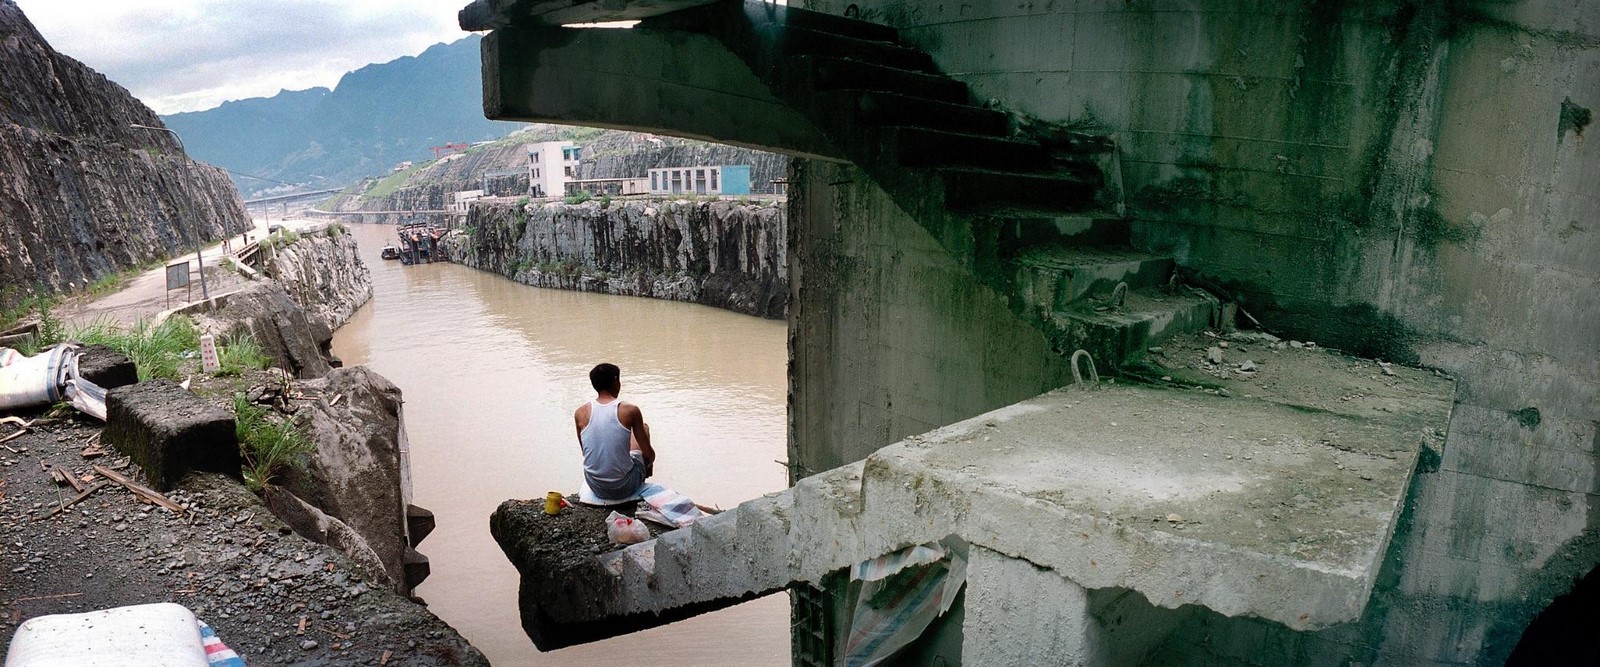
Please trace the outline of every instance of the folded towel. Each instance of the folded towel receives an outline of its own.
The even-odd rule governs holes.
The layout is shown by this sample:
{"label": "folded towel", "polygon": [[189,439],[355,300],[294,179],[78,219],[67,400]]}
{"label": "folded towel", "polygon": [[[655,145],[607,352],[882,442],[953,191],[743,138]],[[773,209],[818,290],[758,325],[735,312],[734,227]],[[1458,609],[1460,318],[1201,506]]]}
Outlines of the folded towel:
{"label": "folded towel", "polygon": [[640,491],[623,498],[613,499],[601,498],[592,491],[585,480],[580,482],[579,493],[579,501],[585,505],[608,506],[613,506],[638,501],[643,491],[656,485],[647,485],[641,488]]}

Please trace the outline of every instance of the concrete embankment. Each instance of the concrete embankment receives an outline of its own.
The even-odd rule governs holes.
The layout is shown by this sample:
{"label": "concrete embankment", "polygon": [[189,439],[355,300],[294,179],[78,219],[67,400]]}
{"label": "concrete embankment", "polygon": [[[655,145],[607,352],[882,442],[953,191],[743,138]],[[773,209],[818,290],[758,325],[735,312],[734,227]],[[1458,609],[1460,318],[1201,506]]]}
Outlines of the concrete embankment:
{"label": "concrete embankment", "polygon": [[444,241],[452,261],[496,273],[531,286],[676,300],[703,304],[767,318],[783,317],[788,295],[786,244],[787,213],[782,201],[594,200],[583,203],[535,202],[524,205],[474,205],[463,228],[449,234]]}

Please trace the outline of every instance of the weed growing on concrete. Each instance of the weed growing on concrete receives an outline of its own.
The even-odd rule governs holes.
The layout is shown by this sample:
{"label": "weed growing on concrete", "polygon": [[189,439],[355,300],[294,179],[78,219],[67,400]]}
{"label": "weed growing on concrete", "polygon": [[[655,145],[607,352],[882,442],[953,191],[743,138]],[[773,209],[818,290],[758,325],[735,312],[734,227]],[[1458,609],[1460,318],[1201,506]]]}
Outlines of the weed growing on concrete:
{"label": "weed growing on concrete", "polygon": [[599,199],[599,205],[601,209],[608,209],[611,204],[612,200],[611,195],[602,195]]}
{"label": "weed growing on concrete", "polygon": [[256,492],[262,491],[283,468],[294,464],[296,457],[312,451],[312,443],[288,421],[271,417],[269,408],[251,403],[245,393],[234,393],[234,407],[236,418],[236,434],[244,461],[243,473],[247,487]]}
{"label": "weed growing on concrete", "polygon": [[192,321],[182,316],[175,316],[157,325],[141,318],[128,328],[104,319],[98,320],[84,327],[72,330],[66,338],[88,345],[97,344],[104,345],[118,351],[134,362],[140,381],[156,378],[178,379],[180,363],[198,353],[199,335]]}
{"label": "weed growing on concrete", "polygon": [[232,338],[222,345],[218,357],[221,368],[216,374],[220,376],[239,376],[249,370],[261,370],[270,366],[272,359],[262,349],[251,335],[245,334]]}

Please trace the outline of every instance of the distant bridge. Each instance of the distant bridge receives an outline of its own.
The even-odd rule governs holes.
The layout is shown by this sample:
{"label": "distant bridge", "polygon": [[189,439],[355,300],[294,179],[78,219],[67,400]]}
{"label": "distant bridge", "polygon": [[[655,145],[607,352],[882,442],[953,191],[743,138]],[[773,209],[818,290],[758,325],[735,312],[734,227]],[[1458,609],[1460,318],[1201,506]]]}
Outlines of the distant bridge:
{"label": "distant bridge", "polygon": [[342,189],[334,188],[274,196],[248,200],[244,202],[247,206],[261,204],[270,204],[338,193]]}
{"label": "distant bridge", "polygon": [[307,213],[323,215],[343,215],[347,216],[358,215],[389,214],[444,214],[449,212],[442,209],[393,210],[366,210],[344,211],[325,211],[320,209],[312,208]]}

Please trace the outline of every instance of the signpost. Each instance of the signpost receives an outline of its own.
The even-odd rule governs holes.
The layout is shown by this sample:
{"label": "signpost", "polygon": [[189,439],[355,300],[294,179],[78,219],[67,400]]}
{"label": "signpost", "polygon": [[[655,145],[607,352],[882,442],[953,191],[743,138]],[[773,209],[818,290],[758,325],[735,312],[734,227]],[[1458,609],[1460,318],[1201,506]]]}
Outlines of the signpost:
{"label": "signpost", "polygon": [[188,260],[165,266],[166,286],[166,307],[170,307],[170,291],[179,288],[187,288],[185,302],[192,301],[192,286]]}

